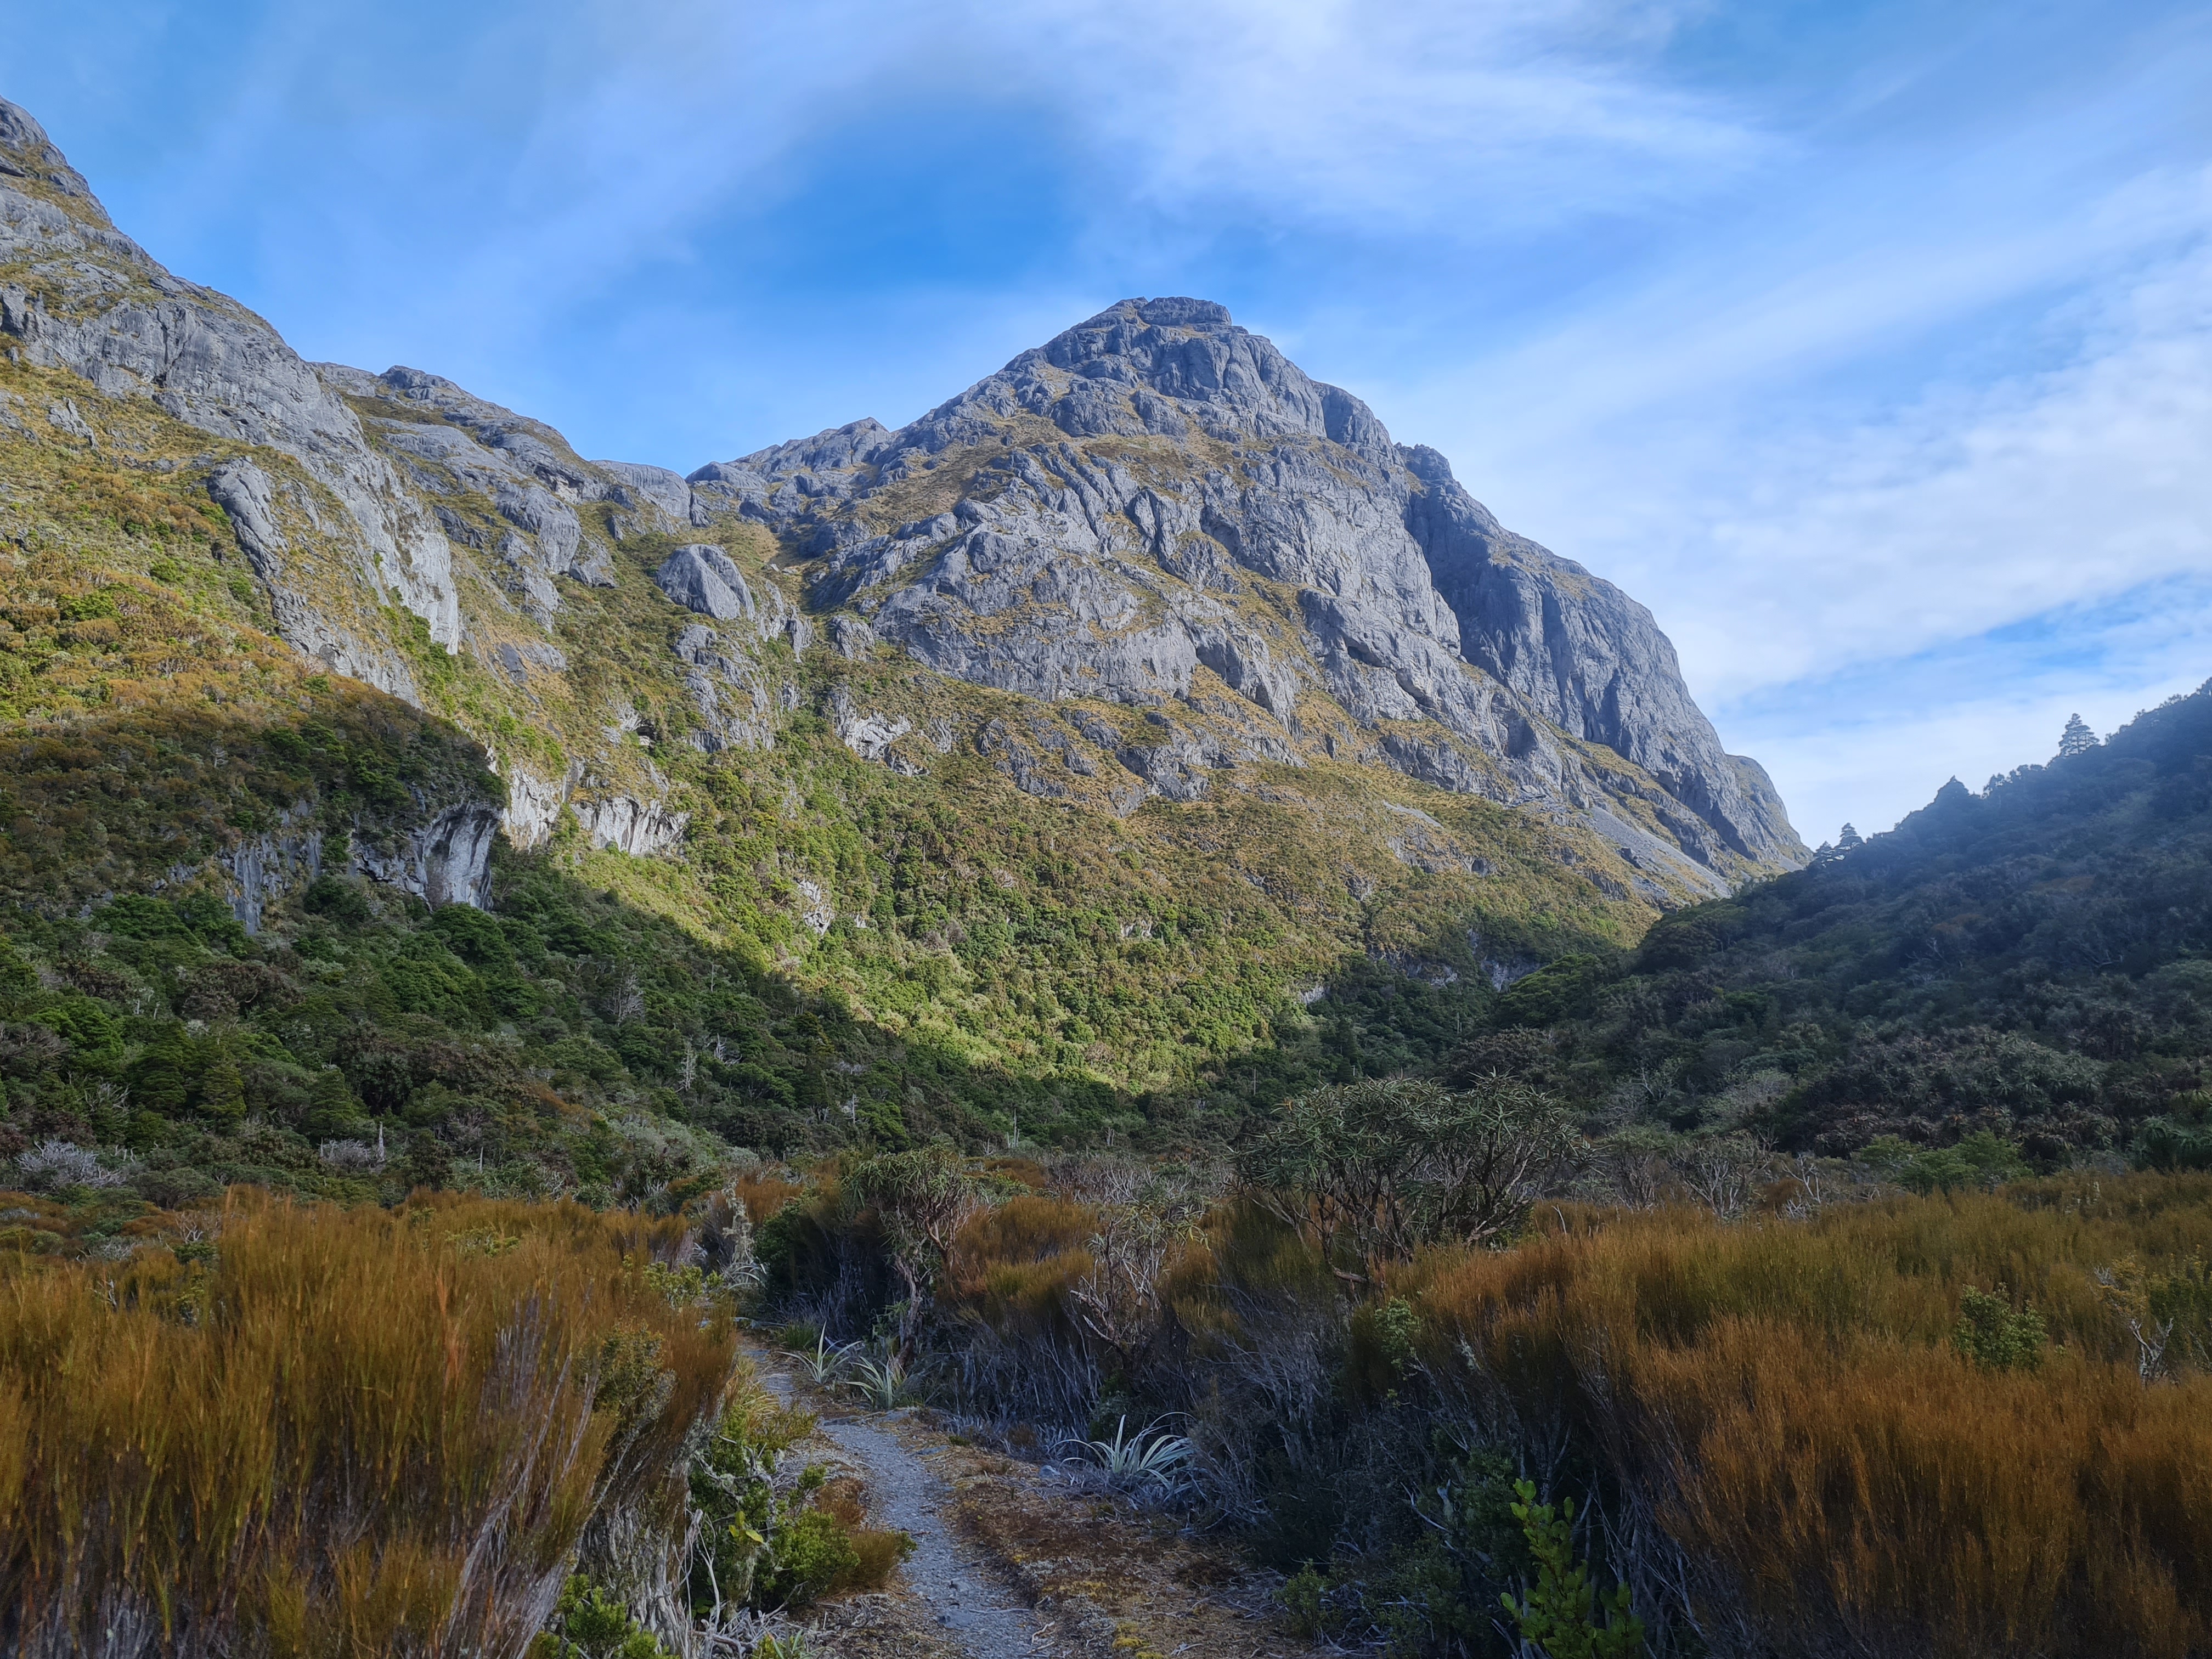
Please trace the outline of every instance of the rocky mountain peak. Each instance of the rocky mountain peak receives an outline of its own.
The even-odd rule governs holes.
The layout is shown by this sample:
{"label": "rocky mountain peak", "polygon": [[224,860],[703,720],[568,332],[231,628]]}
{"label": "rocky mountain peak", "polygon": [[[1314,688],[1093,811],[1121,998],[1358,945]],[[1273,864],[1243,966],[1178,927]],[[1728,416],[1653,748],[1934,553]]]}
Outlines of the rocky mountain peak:
{"label": "rocky mountain peak", "polygon": [[[507,756],[511,830],[541,835],[566,801],[599,839],[637,852],[681,828],[647,749],[673,730],[708,753],[773,744],[782,718],[814,696],[855,754],[917,775],[958,752],[985,757],[1024,792],[1126,814],[1146,799],[1281,788],[1299,769],[1332,768],[1353,790],[1397,789],[1377,773],[1523,810],[1607,846],[1607,896],[1664,905],[1803,857],[1764,773],[1723,750],[1650,613],[1593,574],[1501,526],[1431,448],[1400,446],[1358,398],[1314,379],[1214,301],[1184,296],[1126,299],[1066,330],[898,428],[866,418],[680,476],[659,466],[583,459],[557,431],[423,370],[305,364],[261,318],[172,275],[109,225],[87,186],[27,115],[0,104],[0,333],[27,371],[77,375],[102,399],[145,402],[208,437],[194,472],[229,519],[277,632],[307,654],[410,701],[435,700],[416,674],[452,675],[440,646],[495,677],[471,696],[562,720],[563,756]],[[634,640],[691,705],[689,721],[641,712],[653,696],[568,667],[605,629],[666,627]],[[91,427],[58,403],[46,418],[58,432]],[[605,829],[621,805],[650,835]],[[982,715],[953,686],[998,693]]]}
{"label": "rocky mountain peak", "polygon": [[950,416],[965,404],[981,404],[1006,414],[1010,404],[1040,414],[1073,437],[1143,434],[1181,439],[1194,429],[1220,442],[1316,435],[1355,448],[1387,447],[1389,437],[1364,404],[1341,389],[1314,381],[1265,338],[1234,325],[1225,307],[1200,299],[1171,298],[1126,300],[1025,354],[939,413]]}
{"label": "rocky mountain peak", "polygon": [[0,177],[14,187],[51,202],[106,230],[112,223],[85,179],[69,162],[37,121],[17,105],[0,98]]}
{"label": "rocky mountain peak", "polygon": [[[1312,379],[1214,301],[1175,297],[1126,300],[1052,338],[901,429],[865,420],[693,473],[696,510],[763,523],[801,556],[813,607],[858,611],[872,635],[943,673],[1032,696],[1182,708],[1198,747],[1278,763],[1355,754],[1455,791],[1604,811],[1618,846],[1711,882],[1729,868],[1792,862],[1803,853],[1761,770],[1723,752],[1650,612],[1586,570],[1508,531],[1460,485],[1437,450],[1399,445],[1358,397]],[[1649,781],[1622,782],[1620,761]]]}

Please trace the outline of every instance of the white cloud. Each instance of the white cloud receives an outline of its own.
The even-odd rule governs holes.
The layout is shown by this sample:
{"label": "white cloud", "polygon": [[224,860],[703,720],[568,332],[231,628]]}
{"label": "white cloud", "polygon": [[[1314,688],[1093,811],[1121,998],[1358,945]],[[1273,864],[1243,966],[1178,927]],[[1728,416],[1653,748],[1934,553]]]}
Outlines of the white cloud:
{"label": "white cloud", "polygon": [[2150,584],[2094,605],[2065,607],[1996,633],[1950,642],[1917,657],[1864,660],[1826,678],[1765,689],[1714,710],[1732,744],[1762,757],[1808,840],[1830,839],[1846,819],[1864,831],[1887,827],[1929,799],[1952,775],[1973,787],[2022,763],[2048,759],[2066,716],[2078,712],[2102,735],[2175,693],[2193,690],[2212,676],[2212,572]]}
{"label": "white cloud", "polygon": [[2172,574],[2212,568],[2212,252],[2201,251],[2139,284],[2119,301],[2085,351],[2065,367],[1982,387],[1940,387],[1893,419],[1829,440],[1815,434],[1751,447],[1740,457],[1757,486],[1708,505],[1701,531],[1709,566],[1689,579],[1699,602],[1681,631],[1709,688],[1722,697],[1829,671],[1850,660],[1904,654]]}
{"label": "white cloud", "polygon": [[1497,234],[1502,216],[1547,220],[1607,212],[1740,168],[1768,143],[1726,100],[1674,87],[1657,72],[1657,58],[1684,16],[1704,8],[1616,0],[1498,0],[1460,5],[1352,4],[1343,0],[1116,0],[989,14],[1008,53],[1042,64],[1078,88],[1067,101],[1106,153],[1135,159],[1146,197],[1180,208],[1235,203],[1303,224],[1338,223],[1401,234],[1483,212],[1482,234]]}

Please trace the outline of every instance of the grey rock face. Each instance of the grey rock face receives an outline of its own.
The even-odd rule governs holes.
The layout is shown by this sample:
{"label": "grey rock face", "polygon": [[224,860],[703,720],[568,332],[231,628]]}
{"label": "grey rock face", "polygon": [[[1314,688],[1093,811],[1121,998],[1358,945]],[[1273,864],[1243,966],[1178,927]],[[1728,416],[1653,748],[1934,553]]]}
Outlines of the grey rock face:
{"label": "grey rock face", "polygon": [[398,695],[412,696],[412,678],[387,653],[336,623],[316,592],[311,571],[295,568],[295,547],[283,525],[287,517],[312,519],[313,507],[295,488],[280,484],[251,460],[236,460],[216,467],[207,480],[208,495],[230,518],[238,543],[269,596],[280,635],[301,653],[315,658],[336,672],[376,684]]}
{"label": "grey rock face", "polygon": [[1796,840],[1764,771],[1748,783],[1684,685],[1674,648],[1645,608],[1579,565],[1502,527],[1455,480],[1442,455],[1417,446],[1401,452],[1422,488],[1408,500],[1407,521],[1426,550],[1437,587],[1460,621],[1464,654],[1551,722],[1571,734],[1604,744],[1638,765],[1742,854],[1754,857]]}
{"label": "grey rock face", "polygon": [[550,617],[561,603],[553,577],[565,577],[599,587],[612,585],[611,550],[585,530],[577,507],[622,497],[625,485],[605,467],[580,460],[556,431],[469,394],[449,380],[401,366],[378,376],[340,365],[319,363],[315,368],[325,382],[356,400],[406,411],[403,418],[378,414],[368,423],[374,445],[393,459],[414,489],[428,496],[447,538],[477,547],[489,545],[512,574],[511,590],[529,601],[526,608]]}
{"label": "grey rock face", "polygon": [[355,865],[373,879],[424,899],[433,908],[456,902],[484,908],[489,898],[489,859],[502,815],[495,809],[480,802],[466,802],[445,808],[424,824],[399,836],[392,846],[381,848],[356,842],[354,852]]}
{"label": "grey rock face", "polygon": [[828,713],[839,740],[861,759],[889,762],[891,745],[913,728],[908,719],[885,713],[865,710],[856,705],[846,686],[834,686],[828,699]]}
{"label": "grey rock face", "polygon": [[[831,642],[849,654],[860,628],[947,676],[1045,699],[1090,697],[1145,707],[1205,701],[1218,680],[1245,756],[1295,762],[1340,714],[1368,735],[1354,750],[1442,787],[1589,812],[1626,788],[1694,860],[1705,886],[1734,859],[1772,867],[1803,855],[1778,800],[1727,756],[1683,685],[1672,648],[1644,610],[1584,570],[1499,527],[1431,449],[1401,448],[1358,398],[1311,379],[1210,301],[1127,301],[1053,339],[898,432],[866,420],[696,471],[689,479],[695,520],[733,514],[766,525],[805,555],[811,602],[831,611]],[[1168,743],[1132,767],[1157,794],[1189,799],[1206,787],[1206,763]],[[1604,744],[1656,782],[1647,793],[1583,759],[1574,741]],[[1010,732],[994,740],[1016,779],[1037,773]]]}
{"label": "grey rock face", "polygon": [[708,753],[732,748],[764,748],[773,745],[779,702],[775,679],[763,671],[754,651],[742,640],[731,640],[701,624],[683,629],[672,648],[686,667],[683,681],[701,722],[690,734],[693,744]]}
{"label": "grey rock face", "polygon": [[548,780],[521,768],[516,767],[507,770],[507,805],[501,816],[501,828],[512,844],[526,849],[540,846],[550,837],[574,780],[572,775]]}
{"label": "grey rock face", "polygon": [[644,799],[625,793],[574,799],[568,805],[594,847],[642,856],[668,852],[681,842],[690,817],[687,812],[670,810],[663,801]]}
{"label": "grey rock face", "polygon": [[677,548],[653,574],[653,580],[661,592],[674,603],[719,621],[734,621],[756,616],[756,606],[745,579],[720,548],[706,544],[689,544]]}
{"label": "grey rock face", "polygon": [[[170,415],[225,440],[265,447],[291,459],[341,514],[321,528],[345,546],[363,580],[424,618],[435,641],[458,647],[462,626],[445,537],[365,439],[356,416],[263,320],[223,296],[177,279],[113,227],[88,190],[25,111],[0,100],[0,334],[31,363],[76,372],[110,397],[146,397]],[[398,663],[360,656],[349,670],[404,696],[413,690]]]}
{"label": "grey rock face", "polygon": [[617,515],[617,532],[626,537],[645,529],[676,532],[694,523],[690,486],[680,474],[667,469],[634,463],[598,461],[592,466],[613,481],[607,497],[623,511]]}
{"label": "grey rock face", "polygon": [[266,907],[276,899],[316,879],[321,874],[323,836],[312,822],[313,806],[304,802],[283,814],[276,827],[244,840],[220,856],[219,863],[226,878],[227,898],[234,917],[249,934],[258,934]]}
{"label": "grey rock face", "polygon": [[828,619],[827,633],[830,647],[841,656],[851,660],[857,660],[866,656],[876,643],[876,633],[866,621],[851,616],[837,615]]}

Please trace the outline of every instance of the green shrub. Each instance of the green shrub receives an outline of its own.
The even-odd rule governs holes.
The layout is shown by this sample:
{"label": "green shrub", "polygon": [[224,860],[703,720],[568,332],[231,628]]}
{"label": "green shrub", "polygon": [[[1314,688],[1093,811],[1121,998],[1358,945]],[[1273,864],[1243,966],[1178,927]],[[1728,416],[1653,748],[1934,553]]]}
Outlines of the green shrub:
{"label": "green shrub", "polygon": [[651,1632],[636,1626],[625,1607],[580,1574],[568,1579],[547,1630],[532,1641],[529,1659],[667,1659],[666,1652]]}
{"label": "green shrub", "polygon": [[1577,1558],[1572,1538],[1575,1504],[1570,1496],[1555,1505],[1537,1503],[1534,1484],[1525,1480],[1515,1483],[1518,1501],[1511,1505],[1511,1514],[1521,1524],[1537,1570],[1536,1582],[1518,1601],[1506,1594],[1500,1601],[1525,1638],[1551,1659],[1632,1659],[1644,1647],[1645,1628],[1632,1610],[1630,1587],[1623,1582],[1608,1596],[1595,1590],[1588,1565]]}
{"label": "green shrub", "polygon": [[763,1605],[797,1610],[811,1605],[860,1565],[860,1555],[845,1526],[834,1516],[817,1507],[798,1510],[776,1527],[769,1540],[774,1566],[763,1584],[759,1598]]}
{"label": "green shrub", "polygon": [[1858,1160],[1883,1177],[1918,1194],[1985,1189],[2031,1173],[2018,1146],[1985,1129],[1964,1137],[1954,1146],[1933,1148],[1919,1147],[1894,1136],[1877,1138],[1860,1152]]}
{"label": "green shrub", "polygon": [[1987,1293],[1970,1286],[1961,1292],[1961,1316],[1953,1334],[1953,1344],[1960,1353],[1986,1370],[2034,1370],[2041,1365],[2048,1330],[2043,1316],[2031,1310],[2014,1310],[2002,1293]]}

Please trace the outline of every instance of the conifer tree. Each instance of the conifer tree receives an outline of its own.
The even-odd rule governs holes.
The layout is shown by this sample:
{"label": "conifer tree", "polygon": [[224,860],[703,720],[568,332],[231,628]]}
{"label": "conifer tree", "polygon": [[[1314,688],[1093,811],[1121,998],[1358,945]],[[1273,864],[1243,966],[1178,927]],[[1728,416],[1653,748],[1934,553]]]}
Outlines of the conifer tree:
{"label": "conifer tree", "polygon": [[1840,830],[1836,845],[1838,853],[1846,853],[1863,845],[1864,840],[1850,823],[1846,823]]}
{"label": "conifer tree", "polygon": [[218,1050],[203,1074],[201,1082],[199,1108],[207,1115],[227,1126],[242,1119],[246,1112],[243,1078],[236,1060],[228,1052]]}
{"label": "conifer tree", "polygon": [[2099,738],[2076,712],[2070,715],[2063,731],[2057,750],[2057,757],[2063,758],[2079,755],[2098,745]]}

